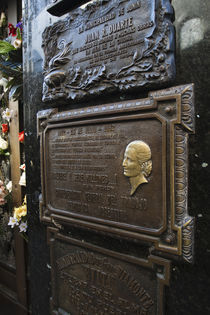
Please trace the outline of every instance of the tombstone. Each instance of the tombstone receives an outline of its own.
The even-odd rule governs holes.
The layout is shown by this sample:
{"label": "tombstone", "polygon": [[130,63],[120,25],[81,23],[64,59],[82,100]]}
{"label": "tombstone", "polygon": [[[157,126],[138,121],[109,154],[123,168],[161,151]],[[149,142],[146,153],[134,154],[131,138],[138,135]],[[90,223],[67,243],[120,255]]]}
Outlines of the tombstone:
{"label": "tombstone", "polygon": [[[33,313],[73,314],[174,314],[165,300],[165,296],[170,296],[170,278],[174,279],[171,266],[175,264],[189,268],[194,259],[194,217],[188,213],[188,187],[189,135],[195,133],[194,87],[193,83],[175,84],[175,42],[173,21],[174,13],[169,0],[151,1],[96,1],[85,5],[82,1],[75,5],[66,1],[56,1],[47,7],[37,8],[38,15],[34,17],[34,21],[41,21],[44,16],[48,16],[47,28],[39,27],[42,32],[42,42],[34,55],[39,67],[43,58],[43,77],[32,71],[33,85],[36,92],[31,98],[37,105],[31,113],[37,120],[37,135],[40,142],[36,141],[35,147],[40,153],[41,193],[29,193],[29,204],[38,206],[37,200],[39,194],[39,215],[41,223],[31,220],[31,243],[30,248],[34,266],[43,266],[37,273],[41,275],[46,268],[41,264],[45,260],[49,272],[44,274],[39,284],[35,281],[34,287],[44,287],[48,292],[43,296],[44,302],[40,304],[38,293],[33,302]],[[34,235],[38,231],[37,237],[40,241],[39,247],[46,257],[34,256],[37,242]],[[39,174],[39,157],[35,167]],[[36,99],[38,90],[40,102],[39,107]],[[50,253],[48,263],[46,256],[49,249]],[[27,91],[26,99],[30,100]],[[38,229],[32,223],[39,225]]]}

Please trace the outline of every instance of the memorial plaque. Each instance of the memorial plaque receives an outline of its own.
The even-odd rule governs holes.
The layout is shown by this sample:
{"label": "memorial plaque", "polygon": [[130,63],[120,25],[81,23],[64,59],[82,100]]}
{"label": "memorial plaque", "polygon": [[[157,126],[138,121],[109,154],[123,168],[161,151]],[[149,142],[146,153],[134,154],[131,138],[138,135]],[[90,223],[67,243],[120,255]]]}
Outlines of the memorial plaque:
{"label": "memorial plaque", "polygon": [[149,88],[163,85],[172,81],[175,75],[174,52],[174,29],[172,25],[173,11],[169,0],[105,0],[90,3],[84,8],[78,8],[74,10],[64,19],[46,28],[43,34],[43,47],[45,56],[43,92],[43,101],[55,101],[59,100],[66,101],[85,98],[106,92],[127,91],[132,89]]}
{"label": "memorial plaque", "polygon": [[186,85],[150,93],[148,98],[90,107],[58,113],[56,109],[38,112],[38,131],[41,137],[42,184],[41,219],[47,222],[51,220],[56,224],[72,224],[106,233],[116,234],[135,239],[153,242],[157,249],[181,256],[188,261],[192,261],[193,235],[193,218],[189,217],[187,210],[187,166],[188,162],[187,149],[188,133],[194,131],[193,85]]}
{"label": "memorial plaque", "polygon": [[169,285],[170,269],[170,261],[150,255],[147,260],[125,255],[67,237],[59,233],[57,229],[48,228],[48,239],[51,251],[52,283],[51,314],[79,315],[78,314],[90,315],[97,314],[118,315],[123,314],[160,315],[164,314],[163,300],[164,292],[164,286]]}

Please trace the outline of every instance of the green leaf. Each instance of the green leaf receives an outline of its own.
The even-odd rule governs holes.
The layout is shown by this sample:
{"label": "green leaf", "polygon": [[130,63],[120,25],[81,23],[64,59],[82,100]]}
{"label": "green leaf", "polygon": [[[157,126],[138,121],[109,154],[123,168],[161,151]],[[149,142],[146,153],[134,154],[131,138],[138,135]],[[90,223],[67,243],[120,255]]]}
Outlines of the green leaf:
{"label": "green leaf", "polygon": [[0,41],[0,54],[8,54],[10,51],[15,50],[15,47],[9,43],[5,41]]}
{"label": "green leaf", "polygon": [[16,31],[17,33],[17,34],[16,38],[21,40],[22,38],[19,26]]}

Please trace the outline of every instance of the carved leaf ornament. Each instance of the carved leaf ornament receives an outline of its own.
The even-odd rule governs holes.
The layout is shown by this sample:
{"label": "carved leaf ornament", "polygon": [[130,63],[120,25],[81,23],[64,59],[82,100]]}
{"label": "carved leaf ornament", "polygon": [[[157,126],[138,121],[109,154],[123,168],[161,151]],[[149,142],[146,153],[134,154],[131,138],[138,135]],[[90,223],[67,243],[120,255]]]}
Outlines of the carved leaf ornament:
{"label": "carved leaf ornament", "polygon": [[103,91],[126,91],[136,87],[148,87],[161,84],[172,80],[175,72],[173,50],[173,27],[169,18],[173,13],[170,3],[162,0],[136,1],[109,1],[96,1],[88,5],[83,9],[79,8],[71,12],[68,17],[46,28],[43,34],[43,47],[45,55],[43,93],[43,101],[79,99],[85,96],[99,94]]}

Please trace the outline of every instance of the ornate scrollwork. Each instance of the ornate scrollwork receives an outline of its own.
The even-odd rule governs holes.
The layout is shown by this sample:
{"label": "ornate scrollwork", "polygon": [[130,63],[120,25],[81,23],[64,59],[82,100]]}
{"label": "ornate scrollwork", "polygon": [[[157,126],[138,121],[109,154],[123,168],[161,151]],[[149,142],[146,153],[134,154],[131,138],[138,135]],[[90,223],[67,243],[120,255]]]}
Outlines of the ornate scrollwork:
{"label": "ornate scrollwork", "polygon": [[182,222],[186,214],[187,208],[187,172],[188,174],[187,165],[187,139],[186,132],[183,131],[180,127],[176,126],[175,133],[176,150],[175,155],[175,188],[176,196],[175,194],[176,211],[176,215],[175,220],[177,225],[182,224]]}
{"label": "ornate scrollwork", "polygon": [[182,95],[182,122],[185,127],[186,128],[192,132],[194,132],[195,124],[194,106],[193,105],[194,101],[193,86],[194,85],[189,85],[185,90]]}
{"label": "ornate scrollwork", "polygon": [[[85,64],[74,60],[74,43],[76,34],[74,35],[72,44],[72,39],[66,39],[66,43],[62,48],[60,44],[65,38],[70,38],[66,31],[78,28],[87,23],[89,18],[100,18],[112,11],[117,9],[124,1],[115,2],[96,1],[86,6],[84,10],[80,9],[74,10],[66,19],[46,28],[43,34],[43,47],[45,55],[43,93],[43,101],[79,99],[89,95],[97,95],[104,91],[125,91],[137,87],[143,87],[152,85],[171,80],[175,71],[171,38],[173,31],[170,19],[165,18],[169,16],[170,9],[165,7],[160,0],[157,12],[158,22],[151,20],[147,26],[142,26],[143,30],[144,27],[153,29],[152,33],[140,40],[136,33],[134,37],[136,42],[135,49],[130,50],[126,48],[129,58],[125,59],[124,65],[117,68],[113,65],[110,70],[102,59],[100,65],[90,66],[87,60]],[[118,56],[122,52],[117,52],[114,56]]]}
{"label": "ornate scrollwork", "polygon": [[191,263],[193,262],[194,243],[194,219],[192,218],[186,218],[186,222],[187,221],[184,226],[182,232],[182,249],[183,259],[188,262]]}
{"label": "ornate scrollwork", "polygon": [[194,103],[193,84],[185,87],[181,94],[181,125],[176,125],[175,130],[175,149],[176,147],[175,156],[175,224],[182,228],[182,255],[184,260],[192,264],[193,259],[194,245],[194,219],[188,215],[188,150],[188,134],[186,131],[194,132]]}

